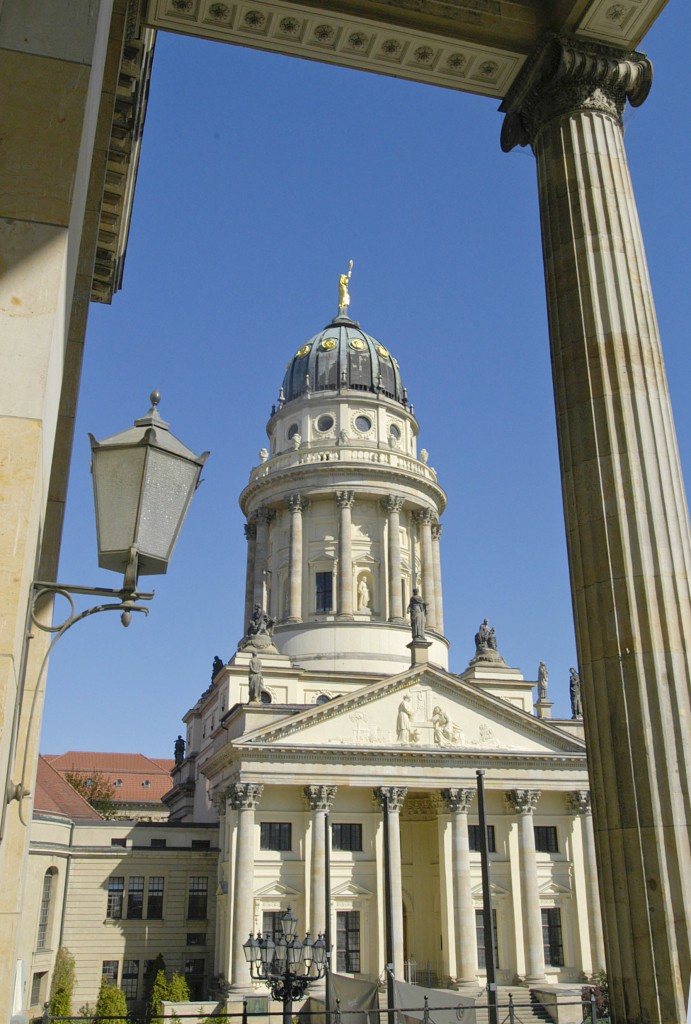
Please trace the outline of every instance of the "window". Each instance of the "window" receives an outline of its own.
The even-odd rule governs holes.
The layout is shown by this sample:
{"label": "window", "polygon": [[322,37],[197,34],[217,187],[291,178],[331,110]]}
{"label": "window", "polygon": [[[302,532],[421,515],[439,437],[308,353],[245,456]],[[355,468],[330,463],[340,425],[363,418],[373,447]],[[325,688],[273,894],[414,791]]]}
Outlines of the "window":
{"label": "window", "polygon": [[281,851],[288,851],[292,849],[291,823],[275,822],[261,822],[260,827],[260,849],[264,850]]}
{"label": "window", "polygon": [[330,701],[331,698],[326,694],[322,693],[316,698],[315,703],[317,705],[322,705]]}
{"label": "window", "polygon": [[338,911],[337,916],[337,971],[345,973],[360,973],[360,911]]}
{"label": "window", "polygon": [[47,976],[47,972],[33,973],[30,997],[30,1006],[36,1006],[41,1005],[43,1001],[44,987],[45,980]]}
{"label": "window", "polygon": [[127,919],[141,919],[143,915],[144,887],[144,876],[131,876],[128,881],[127,914]]}
{"label": "window", "polygon": [[372,427],[372,421],[366,415],[357,415],[354,421],[354,424],[357,430],[363,433],[366,433],[370,431]]}
{"label": "window", "polygon": [[332,592],[333,586],[333,576],[332,572],[316,572],[316,612],[328,612],[332,611],[333,605],[333,596]]}
{"label": "window", "polygon": [[126,838],[111,838],[110,843],[111,847],[115,847],[126,848]]}
{"label": "window", "polygon": [[138,995],[139,960],[124,959],[123,964],[121,983],[121,988],[125,996],[129,1000],[136,1000]]}
{"label": "window", "polygon": [[206,943],[206,933],[187,933],[186,940],[186,946],[204,946]]}
{"label": "window", "polygon": [[332,848],[333,850],[362,852],[362,826],[358,823],[334,823],[332,826]]}
{"label": "window", "polygon": [[287,439],[290,440],[299,432],[299,426],[297,423],[293,423],[289,428],[287,434]]}
{"label": "window", "polygon": [[119,779],[115,779],[113,783],[114,787],[118,788],[122,787],[123,784],[122,779],[117,778]]}
{"label": "window", "polygon": [[167,840],[164,838],[152,838],[150,841],[151,848],[160,849],[166,848],[167,844]]}
{"label": "window", "polygon": [[317,427],[318,431],[323,432],[329,431],[333,427],[334,423],[334,418],[330,415],[322,415],[317,421]]}
{"label": "window", "polygon": [[122,918],[123,905],[124,877],[120,876],[112,876],[108,881],[108,887],[107,908],[106,917],[112,919],[118,919]]}
{"label": "window", "polygon": [[275,911],[264,911],[262,917],[262,933],[265,939],[271,937],[274,942],[284,933],[281,926],[281,920],[287,911],[283,910],[277,910]]}
{"label": "window", "polygon": [[116,985],[118,977],[118,960],[107,960],[102,962],[102,978],[106,979],[111,984]]}
{"label": "window", "polygon": [[202,993],[204,977],[204,970],[205,962],[203,958],[199,959],[185,959],[185,975],[190,991],[190,999],[197,1000],[202,998]]}
{"label": "window", "polygon": [[194,850],[209,850],[211,846],[210,840],[191,840],[191,848]]}
{"label": "window", "polygon": [[52,891],[53,879],[56,873],[55,869],[51,868],[46,871],[44,876],[39,918],[37,938],[37,949],[41,950],[46,948],[46,943]]}
{"label": "window", "polygon": [[537,852],[558,852],[557,830],[555,826],[534,826],[535,846]]}
{"label": "window", "polygon": [[144,788],[150,788],[151,784],[149,780],[146,780],[142,781],[141,786]]}
{"label": "window", "polygon": [[[484,915],[482,910],[475,910],[478,959],[478,968],[485,969],[486,967]],[[494,935],[494,944],[495,966],[499,968],[498,941],[497,916],[497,909],[492,909],[492,916]]]}
{"label": "window", "polygon": [[[470,851],[475,852],[480,852],[480,828],[479,824],[471,824],[468,826],[469,846]],[[488,852],[492,853],[496,852],[495,839],[495,829],[493,825],[487,825],[488,841]]]}
{"label": "window", "polygon": [[151,876],[148,881],[147,919],[163,919],[163,911],[164,878],[161,876]]}
{"label": "window", "polygon": [[545,963],[551,966],[563,966],[564,962],[561,917],[560,908],[547,908],[541,910],[544,952]]}
{"label": "window", "polygon": [[188,919],[205,919],[207,912],[208,876],[191,876],[189,880],[187,915]]}

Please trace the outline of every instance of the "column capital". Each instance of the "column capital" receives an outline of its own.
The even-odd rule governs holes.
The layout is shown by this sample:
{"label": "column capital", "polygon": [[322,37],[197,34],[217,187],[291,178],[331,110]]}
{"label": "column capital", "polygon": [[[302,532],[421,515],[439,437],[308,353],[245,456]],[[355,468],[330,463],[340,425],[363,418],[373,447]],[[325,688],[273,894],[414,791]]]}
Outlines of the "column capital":
{"label": "column capital", "polygon": [[257,522],[267,524],[275,518],[276,514],[275,510],[262,505],[257,511],[256,514]]}
{"label": "column capital", "polygon": [[375,797],[384,809],[388,802],[388,810],[394,813],[399,813],[408,791],[406,787],[379,787],[374,790]]}
{"label": "column capital", "polygon": [[416,523],[420,525],[427,524],[432,525],[436,518],[435,512],[429,508],[426,508],[415,511],[413,514],[413,518]]}
{"label": "column capital", "polygon": [[289,496],[286,500],[286,506],[291,514],[301,513],[309,506],[309,501],[301,495],[296,493]]}
{"label": "column capital", "polygon": [[404,502],[404,498],[393,495],[388,495],[381,500],[381,508],[388,514],[400,512]]}
{"label": "column capital", "polygon": [[228,787],[215,792],[212,797],[212,803],[219,817],[219,818],[225,815],[227,810],[227,803],[230,795]]}
{"label": "column capital", "polygon": [[505,793],[505,799],[510,809],[515,813],[522,815],[533,814],[536,809],[541,792],[536,790],[513,790]]}
{"label": "column capital", "polygon": [[337,791],[337,786],[309,785],[304,788],[304,795],[312,811],[330,811]]}
{"label": "column capital", "polygon": [[438,522],[433,524],[431,528],[432,538],[436,540],[440,538],[442,531],[443,527],[441,523]]}
{"label": "column capital", "polygon": [[248,783],[235,783],[228,788],[227,794],[234,810],[255,810],[261,798],[264,786],[260,784]]}
{"label": "column capital", "polygon": [[249,521],[244,524],[244,530],[245,536],[248,542],[256,537],[257,530],[255,522],[249,522]]}
{"label": "column capital", "polygon": [[507,153],[517,145],[534,144],[542,128],[555,118],[580,111],[594,111],[613,117],[620,125],[626,101],[636,108],[646,100],[652,83],[652,64],[643,54],[636,52],[625,53],[610,47],[550,34],[527,61],[499,109],[506,114],[501,131],[501,149]]}
{"label": "column capital", "polygon": [[354,505],[355,495],[354,491],[350,490],[336,491],[336,500],[339,507],[352,509],[353,505]]}
{"label": "column capital", "polygon": [[446,802],[450,811],[454,813],[468,813],[476,791],[471,788],[466,789],[450,788],[442,791],[442,796]]}
{"label": "column capital", "polygon": [[570,810],[579,815],[587,815],[592,813],[591,800],[591,795],[589,790],[579,790],[567,793],[567,805]]}

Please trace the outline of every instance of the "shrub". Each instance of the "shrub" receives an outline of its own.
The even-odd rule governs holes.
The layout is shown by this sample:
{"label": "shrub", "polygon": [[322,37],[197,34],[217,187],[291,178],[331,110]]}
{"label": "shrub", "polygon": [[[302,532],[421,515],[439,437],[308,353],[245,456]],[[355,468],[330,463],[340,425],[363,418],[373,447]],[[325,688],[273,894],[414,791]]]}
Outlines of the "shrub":
{"label": "shrub", "polygon": [[128,1010],[127,1005],[126,998],[122,990],[113,984],[105,977],[101,983],[94,1016],[96,1020],[108,1017],[127,1017]]}
{"label": "shrub", "polygon": [[181,973],[174,972],[168,987],[168,993],[167,998],[173,1002],[181,1002],[189,1000],[190,996],[190,992],[188,984],[185,978]]}
{"label": "shrub", "polygon": [[75,980],[75,960],[67,948],[62,947],[57,951],[50,992],[49,1009],[50,1016],[63,1017],[69,1017],[72,1012],[71,1004]]}
{"label": "shrub", "polygon": [[149,997],[148,1006],[148,1013],[149,1017],[160,1017],[162,1009],[161,1005],[162,1001],[168,999],[168,992],[169,988],[167,979],[165,969],[161,968],[156,972]]}

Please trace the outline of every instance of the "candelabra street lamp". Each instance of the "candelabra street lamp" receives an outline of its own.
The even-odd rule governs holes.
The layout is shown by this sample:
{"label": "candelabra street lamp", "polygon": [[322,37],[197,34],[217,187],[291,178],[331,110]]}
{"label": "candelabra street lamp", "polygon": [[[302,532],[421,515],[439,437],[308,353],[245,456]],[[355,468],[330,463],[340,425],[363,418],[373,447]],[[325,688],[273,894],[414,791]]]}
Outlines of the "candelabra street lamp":
{"label": "candelabra street lamp", "polygon": [[296,938],[297,919],[289,908],[281,920],[281,934],[275,943],[269,935],[265,938],[258,934],[255,939],[251,934],[243,947],[245,957],[250,966],[251,978],[265,982],[274,1000],[283,1003],[283,1024],[292,1024],[292,1001],[302,998],[310,985],[324,977],[326,971],[325,942],[321,933],[315,941],[311,941],[308,933],[302,943]]}

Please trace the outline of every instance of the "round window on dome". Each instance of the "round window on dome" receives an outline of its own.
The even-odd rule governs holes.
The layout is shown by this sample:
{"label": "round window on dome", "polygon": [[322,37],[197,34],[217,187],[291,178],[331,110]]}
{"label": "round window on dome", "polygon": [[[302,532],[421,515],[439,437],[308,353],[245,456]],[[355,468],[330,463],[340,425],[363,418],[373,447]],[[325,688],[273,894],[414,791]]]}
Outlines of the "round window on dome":
{"label": "round window on dome", "polygon": [[399,427],[395,424],[391,422],[389,429],[390,436],[396,440],[400,440],[401,436],[401,431]]}
{"label": "round window on dome", "polygon": [[330,415],[326,414],[319,417],[317,421],[317,428],[321,433],[331,430],[334,424],[334,418]]}
{"label": "round window on dome", "polygon": [[354,424],[357,430],[363,433],[369,432],[372,428],[372,421],[366,415],[359,415],[355,417]]}
{"label": "round window on dome", "polygon": [[290,426],[288,430],[287,435],[288,440],[292,439],[299,431],[299,426],[296,422]]}

